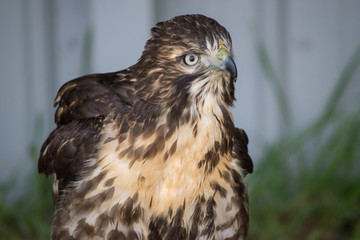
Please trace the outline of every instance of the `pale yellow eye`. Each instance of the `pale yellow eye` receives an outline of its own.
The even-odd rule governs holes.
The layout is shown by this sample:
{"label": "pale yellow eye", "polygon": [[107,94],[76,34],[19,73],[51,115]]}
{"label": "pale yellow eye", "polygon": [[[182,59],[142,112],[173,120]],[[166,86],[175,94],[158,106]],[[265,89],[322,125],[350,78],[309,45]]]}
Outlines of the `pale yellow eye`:
{"label": "pale yellow eye", "polygon": [[192,66],[196,64],[199,60],[199,59],[198,55],[194,54],[187,54],[189,55],[185,55],[184,58],[184,63],[187,65]]}

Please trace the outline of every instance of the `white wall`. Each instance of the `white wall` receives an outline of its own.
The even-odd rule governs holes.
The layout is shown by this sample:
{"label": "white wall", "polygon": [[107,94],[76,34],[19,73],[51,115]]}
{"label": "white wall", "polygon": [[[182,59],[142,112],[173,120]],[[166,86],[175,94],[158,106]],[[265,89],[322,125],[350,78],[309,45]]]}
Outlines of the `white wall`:
{"label": "white wall", "polygon": [[141,55],[145,42],[150,36],[150,28],[155,24],[154,19],[153,2],[150,0],[124,1],[117,1],[115,0],[107,1],[105,5],[103,0],[92,0],[91,13],[92,18],[91,21],[93,32],[92,62],[91,69],[92,72],[112,72],[124,69],[137,62]]}
{"label": "white wall", "polygon": [[[200,13],[213,17],[226,27],[232,35],[235,55],[239,73],[236,89],[237,101],[233,110],[236,124],[247,131],[250,139],[250,152],[256,159],[261,153],[261,149],[287,131],[304,126],[316,118],[323,107],[346,62],[360,42],[360,0],[229,0],[225,1],[209,0],[185,0],[181,1],[153,0],[130,1],[100,0],[1,0],[0,6],[0,180],[9,175],[13,169],[27,169],[36,163],[29,161],[28,148],[35,135],[34,128],[37,116],[43,119],[42,130],[37,140],[40,144],[54,126],[52,102],[59,87],[66,81],[87,73],[116,71],[134,64],[140,56],[145,42],[150,35],[150,29],[156,22],[168,19],[178,14]],[[259,40],[263,41],[269,53],[278,77],[287,95],[292,112],[293,121],[290,126],[284,125],[273,93],[260,66],[256,51],[256,45]],[[360,93],[360,83],[354,81],[344,100],[348,109],[358,105]]]}
{"label": "white wall", "polygon": [[0,10],[0,27],[1,31],[0,44],[0,72],[1,76],[0,97],[0,134],[1,138],[0,151],[0,167],[2,175],[6,173],[7,169],[18,163],[27,156],[27,151],[25,147],[29,140],[29,132],[24,121],[28,113],[27,106],[30,97],[27,91],[29,87],[29,83],[26,79],[28,71],[26,61],[26,51],[24,21],[22,5],[21,1],[7,1],[1,3]]}

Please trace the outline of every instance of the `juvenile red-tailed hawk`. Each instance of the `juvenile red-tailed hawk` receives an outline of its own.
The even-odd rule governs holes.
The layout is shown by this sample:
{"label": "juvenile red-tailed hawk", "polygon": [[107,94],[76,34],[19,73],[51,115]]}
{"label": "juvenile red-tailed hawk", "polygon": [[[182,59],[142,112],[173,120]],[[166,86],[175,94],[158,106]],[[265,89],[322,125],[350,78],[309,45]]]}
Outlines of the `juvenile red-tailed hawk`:
{"label": "juvenile red-tailed hawk", "polygon": [[248,227],[248,199],[244,182],[245,175],[252,172],[252,161],[247,152],[248,139],[244,131],[235,127],[230,107],[234,99],[234,82],[238,73],[231,54],[231,39],[229,33],[213,19],[200,15],[177,16],[169,21],[158,23],[152,30],[152,36],[147,42],[141,58],[135,65],[118,72],[83,76],[66,83],[59,91],[55,100],[57,128],[51,133],[42,146],[38,164],[39,172],[47,175],[54,174],[53,192],[56,209],[52,233],[52,239],[242,239],[246,236]]}

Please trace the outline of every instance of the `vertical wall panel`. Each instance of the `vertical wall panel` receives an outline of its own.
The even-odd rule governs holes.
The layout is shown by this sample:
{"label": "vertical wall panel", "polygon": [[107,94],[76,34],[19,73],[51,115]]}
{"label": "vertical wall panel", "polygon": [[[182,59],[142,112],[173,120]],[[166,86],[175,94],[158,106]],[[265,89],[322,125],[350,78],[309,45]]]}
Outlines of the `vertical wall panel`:
{"label": "vertical wall panel", "polygon": [[316,118],[323,109],[332,89],[333,89],[342,67],[339,61],[339,56],[340,48],[344,48],[339,41],[339,5],[337,0],[330,0],[314,1],[310,0],[300,1],[292,0],[290,6],[290,18],[289,34],[290,38],[289,61],[289,78],[291,82],[289,89],[292,107],[295,118],[295,124],[298,126],[303,126]]}
{"label": "vertical wall panel", "polygon": [[0,50],[1,54],[0,61],[0,70],[1,76],[0,85],[0,135],[1,139],[0,144],[0,181],[11,174],[15,166],[26,162],[24,159],[28,160],[27,154],[28,128],[26,124],[27,114],[26,106],[27,98],[27,90],[26,61],[26,57],[24,24],[25,20],[23,14],[24,6],[20,0],[9,0],[0,2],[0,29],[1,33],[0,42]]}
{"label": "vertical wall panel", "polygon": [[150,28],[154,25],[153,14],[153,4],[151,0],[131,1],[117,1],[113,0],[107,1],[105,5],[103,0],[93,0],[91,11],[91,29],[93,38],[92,55],[92,72],[108,72],[121,70],[135,64],[140,57],[147,39],[150,37]]}
{"label": "vertical wall panel", "polygon": [[53,0],[53,4],[52,8],[53,14],[53,37],[54,71],[55,84],[53,91],[54,96],[63,83],[84,74],[84,65],[86,61],[83,57],[87,55],[83,51],[89,51],[89,49],[84,49],[84,45],[86,40],[87,32],[90,26],[89,22],[90,6],[90,1],[84,0],[78,0],[74,1],[70,0]]}
{"label": "vertical wall panel", "polygon": [[[345,4],[340,4],[343,2],[338,2],[339,13],[340,17],[339,24],[339,32],[337,37],[339,46],[339,53],[338,60],[340,69],[343,69],[353,54],[355,53],[356,49],[360,50],[360,1],[356,0],[345,0]],[[344,107],[343,110],[348,111],[354,111],[357,106],[358,108],[360,101],[360,69],[357,69],[353,80],[350,84],[346,90],[346,93],[341,103]]]}
{"label": "vertical wall panel", "polygon": [[[44,137],[45,132],[49,131],[53,126],[51,123],[53,119],[48,113],[52,111],[51,101],[54,97],[51,93],[50,89],[52,88],[54,80],[53,77],[53,61],[51,37],[52,22],[51,19],[51,2],[46,0],[31,0],[25,1],[24,10],[24,25],[26,57],[26,84],[28,98],[26,104],[27,113],[26,124],[30,132],[31,139],[35,138],[34,134],[43,134],[37,137]],[[34,128],[35,124],[40,118],[43,123],[42,133],[35,133]]]}

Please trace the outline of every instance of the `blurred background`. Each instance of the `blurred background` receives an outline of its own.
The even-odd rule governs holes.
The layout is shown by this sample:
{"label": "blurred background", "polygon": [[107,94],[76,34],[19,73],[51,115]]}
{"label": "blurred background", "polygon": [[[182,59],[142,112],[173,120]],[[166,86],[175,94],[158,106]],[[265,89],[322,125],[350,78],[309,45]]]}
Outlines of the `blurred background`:
{"label": "blurred background", "polygon": [[106,0],[0,0],[0,232],[0,239],[49,239],[53,209],[51,194],[51,180],[37,174],[37,159],[40,146],[55,125],[53,121],[54,110],[52,104],[57,91],[65,82],[82,75],[90,73],[118,71],[136,63],[150,34],[150,28],[159,21],[167,20],[179,14],[199,13],[212,17],[228,29],[232,37],[236,64],[238,68],[238,80],[236,84],[236,101],[233,110],[236,125],[246,130],[250,140],[249,150],[255,164],[255,172],[247,177],[249,187],[251,220],[249,239],[360,239],[360,7],[359,0],[187,0],[180,1],[158,0]]}

